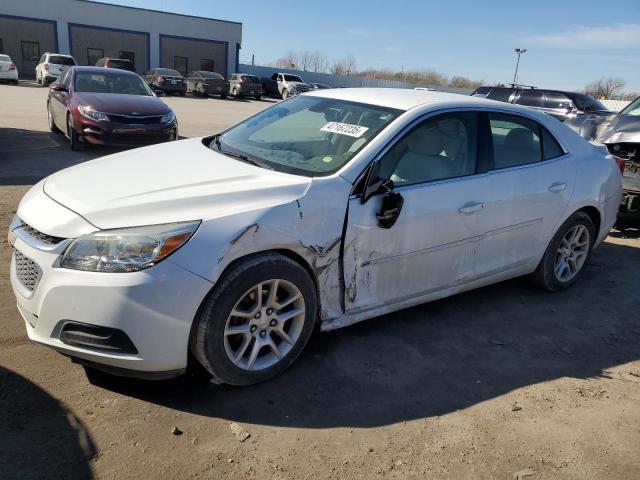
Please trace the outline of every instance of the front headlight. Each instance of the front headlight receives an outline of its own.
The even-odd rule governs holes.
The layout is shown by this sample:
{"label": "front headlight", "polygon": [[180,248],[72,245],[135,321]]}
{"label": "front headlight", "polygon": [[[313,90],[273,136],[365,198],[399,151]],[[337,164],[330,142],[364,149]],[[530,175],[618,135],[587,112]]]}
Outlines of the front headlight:
{"label": "front headlight", "polygon": [[174,252],[188,240],[198,228],[200,221],[189,222],[99,231],[78,238],[71,243],[63,255],[60,265],[64,268],[95,272],[133,272],[145,269],[154,265]]}
{"label": "front headlight", "polygon": [[166,114],[161,117],[161,122],[164,123],[170,123],[174,121],[175,121],[176,117],[174,112],[172,111]]}
{"label": "front headlight", "polygon": [[91,107],[79,106],[78,109],[81,114],[85,116],[94,120],[101,121],[109,121],[108,115],[105,113],[93,110]]}

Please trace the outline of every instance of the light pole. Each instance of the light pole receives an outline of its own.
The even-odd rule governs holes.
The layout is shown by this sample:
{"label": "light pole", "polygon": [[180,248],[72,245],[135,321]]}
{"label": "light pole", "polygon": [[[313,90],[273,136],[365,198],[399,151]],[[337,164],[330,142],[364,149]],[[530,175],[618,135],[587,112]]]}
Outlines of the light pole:
{"label": "light pole", "polygon": [[517,55],[517,61],[515,69],[514,77],[513,82],[514,88],[517,83],[517,78],[519,63],[521,55],[527,51],[527,49],[519,48],[515,48],[514,50]]}

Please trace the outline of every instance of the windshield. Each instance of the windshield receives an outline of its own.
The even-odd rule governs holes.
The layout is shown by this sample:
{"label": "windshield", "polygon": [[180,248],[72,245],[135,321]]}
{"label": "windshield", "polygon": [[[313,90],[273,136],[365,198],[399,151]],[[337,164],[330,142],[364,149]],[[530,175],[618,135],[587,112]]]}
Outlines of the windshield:
{"label": "windshield", "polygon": [[171,76],[182,77],[182,76],[178,71],[170,69],[159,68],[155,70],[155,71],[157,75]]}
{"label": "windshield", "polygon": [[73,58],[69,57],[52,55],[53,56],[49,56],[48,63],[70,66],[76,65],[76,64]]}
{"label": "windshield", "polygon": [[634,116],[640,116],[640,97],[638,97],[631,103],[620,112],[622,114]]}
{"label": "windshield", "polygon": [[244,75],[243,77],[242,75],[242,80],[251,83],[260,83],[260,81],[257,77],[248,75]]}
{"label": "windshield", "polygon": [[202,71],[198,72],[203,78],[210,79],[223,79],[223,77],[217,73],[213,72]]}
{"label": "windshield", "polygon": [[303,82],[301,78],[301,77],[294,75],[284,75],[284,77],[285,81],[290,82]]}
{"label": "windshield", "polygon": [[227,131],[211,143],[211,149],[246,155],[248,161],[275,170],[309,176],[321,176],[331,174],[342,167],[402,112],[398,110],[346,101],[309,96],[299,96],[265,110]]}
{"label": "windshield", "polygon": [[135,75],[114,72],[102,73],[76,72],[75,83],[75,92],[82,92],[109,93],[121,94],[138,95],[152,96],[153,94],[139,76]]}

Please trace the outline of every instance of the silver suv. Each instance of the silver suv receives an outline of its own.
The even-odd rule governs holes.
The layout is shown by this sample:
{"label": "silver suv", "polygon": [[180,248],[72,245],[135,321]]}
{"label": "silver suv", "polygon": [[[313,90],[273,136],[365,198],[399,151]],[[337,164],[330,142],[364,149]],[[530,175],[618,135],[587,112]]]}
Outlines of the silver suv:
{"label": "silver suv", "polygon": [[42,86],[47,86],[64,73],[68,67],[78,65],[74,58],[70,55],[46,52],[41,57],[35,70],[36,78],[36,83]]}

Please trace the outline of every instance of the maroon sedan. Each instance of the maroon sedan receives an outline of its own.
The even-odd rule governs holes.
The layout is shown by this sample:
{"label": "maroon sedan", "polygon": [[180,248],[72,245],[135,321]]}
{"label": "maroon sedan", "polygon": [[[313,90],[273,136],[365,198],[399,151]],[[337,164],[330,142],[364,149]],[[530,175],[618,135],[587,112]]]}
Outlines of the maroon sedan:
{"label": "maroon sedan", "polygon": [[50,87],[47,103],[48,122],[51,130],[65,132],[73,150],[80,150],[87,144],[127,146],[138,146],[175,140],[179,137],[176,117],[173,111],[150,90],[141,77],[134,73],[122,70],[93,67],[72,67]]}

